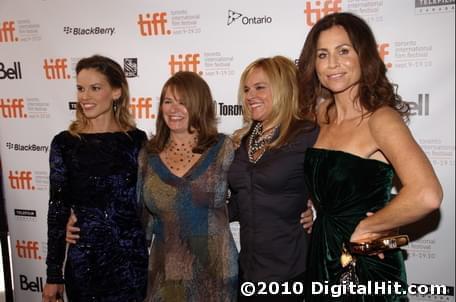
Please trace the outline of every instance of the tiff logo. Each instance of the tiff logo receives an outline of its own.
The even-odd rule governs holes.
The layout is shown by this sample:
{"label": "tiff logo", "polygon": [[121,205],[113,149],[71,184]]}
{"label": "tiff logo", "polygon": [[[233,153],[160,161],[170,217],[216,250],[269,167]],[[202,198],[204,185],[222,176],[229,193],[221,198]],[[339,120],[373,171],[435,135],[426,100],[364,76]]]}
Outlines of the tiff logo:
{"label": "tiff logo", "polygon": [[[322,18],[327,15],[332,13],[341,12],[342,8],[341,7],[341,0],[326,0],[328,1],[315,1],[315,5],[316,6],[312,7],[312,1],[306,1],[306,7],[304,11],[306,18],[306,22],[308,26],[312,26]],[[322,3],[323,2],[323,6]]]}
{"label": "tiff logo", "polygon": [[16,190],[35,190],[35,187],[32,182],[32,172],[30,171],[14,171],[9,170],[9,174],[8,176],[9,182],[11,189]]}
{"label": "tiff logo", "polygon": [[38,254],[39,248],[39,246],[37,241],[32,241],[16,240],[16,248],[17,254],[19,258],[23,258],[40,260],[43,258]]}
{"label": "tiff logo", "polygon": [[170,35],[172,30],[166,29],[167,19],[167,12],[161,12],[159,13],[153,13],[152,15],[148,13],[144,14],[138,14],[138,20],[137,24],[139,25],[140,35],[145,36]]}
{"label": "tiff logo", "polygon": [[22,275],[19,275],[20,286],[21,290],[27,291],[38,292],[43,292],[43,278],[41,277],[35,277],[37,278],[31,280],[30,282],[27,277],[27,276],[20,274]]}
{"label": "tiff logo", "polygon": [[18,98],[11,99],[7,98],[7,99],[0,98],[0,107],[1,117],[6,118],[26,118],[27,116],[23,109],[24,109],[24,101],[22,98],[16,99]]}
{"label": "tiff logo", "polygon": [[153,119],[156,117],[155,116],[152,112],[152,98],[150,97],[139,97],[137,98],[133,97],[130,99],[130,103],[129,108],[132,115],[135,119]]}
{"label": "tiff logo", "polygon": [[46,59],[44,60],[43,69],[45,73],[45,78],[49,80],[64,79],[70,79],[70,76],[67,69],[68,67],[67,63],[67,59],[63,58],[58,58],[56,59]]}
{"label": "tiff logo", "polygon": [[124,72],[126,77],[136,77],[138,74],[138,59],[136,58],[124,58]]}
{"label": "tiff logo", "polygon": [[0,26],[0,42],[14,42],[19,40],[17,39],[19,38],[15,37],[15,22],[13,21],[3,21]]}
{"label": "tiff logo", "polygon": [[198,73],[201,75],[203,73],[198,71],[198,67],[200,63],[200,54],[196,53],[194,54],[184,54],[186,55],[181,54],[177,55],[176,59],[176,55],[172,55],[171,54],[169,63],[171,76],[172,75],[179,71],[189,71],[193,72]]}
{"label": "tiff logo", "polygon": [[388,50],[390,46],[389,43],[381,43],[383,44],[378,44],[377,47],[379,55],[383,61],[384,63],[387,68],[391,68],[392,66],[392,64],[388,62],[385,61],[385,58],[390,54],[389,50]]}
{"label": "tiff logo", "polygon": [[13,66],[9,68],[5,68],[5,64],[4,63],[0,63],[0,80],[5,79],[22,79],[21,66],[20,62],[16,61],[18,62],[13,62]]}

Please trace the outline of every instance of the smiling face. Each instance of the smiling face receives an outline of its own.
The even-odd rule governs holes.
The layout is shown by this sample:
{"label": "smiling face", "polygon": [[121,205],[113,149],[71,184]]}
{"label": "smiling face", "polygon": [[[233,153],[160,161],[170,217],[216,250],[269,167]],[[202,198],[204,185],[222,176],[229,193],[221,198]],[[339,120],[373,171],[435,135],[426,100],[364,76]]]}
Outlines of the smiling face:
{"label": "smiling face", "polygon": [[358,55],[353,46],[345,29],[340,26],[334,26],[326,30],[321,32],[317,42],[316,65],[316,69],[317,75],[322,85],[327,88],[335,94],[342,94],[349,93],[358,87],[358,83],[361,77],[361,70]]}
{"label": "smiling face", "polygon": [[163,119],[171,132],[178,133],[183,133],[188,132],[189,120],[189,115],[188,111],[186,107],[183,103],[178,93],[171,88],[173,87],[168,87],[166,90],[161,107],[163,116]]}
{"label": "smiling face", "polygon": [[263,122],[270,118],[273,108],[272,91],[272,87],[270,82],[264,71],[260,68],[254,68],[246,78],[244,85],[244,104],[248,107],[251,114],[253,120]]}
{"label": "smiling face", "polygon": [[95,122],[114,119],[113,108],[113,100],[118,99],[121,94],[121,88],[112,88],[104,75],[94,69],[82,69],[77,75],[77,98],[80,105],[85,116],[92,124]]}

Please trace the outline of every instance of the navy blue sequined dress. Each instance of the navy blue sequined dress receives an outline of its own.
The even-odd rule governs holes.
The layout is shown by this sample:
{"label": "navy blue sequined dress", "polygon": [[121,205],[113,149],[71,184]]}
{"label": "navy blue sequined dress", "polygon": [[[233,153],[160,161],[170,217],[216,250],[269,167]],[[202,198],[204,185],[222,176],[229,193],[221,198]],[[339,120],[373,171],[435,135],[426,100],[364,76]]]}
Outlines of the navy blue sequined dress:
{"label": "navy blue sequined dress", "polygon": [[[80,138],[73,136],[66,131],[59,133],[52,141],[50,155],[50,196],[48,218],[47,283],[65,283],[66,292],[70,301],[125,302],[144,300],[147,282],[147,262],[148,256],[145,236],[140,220],[141,205],[137,204],[136,191],[137,169],[137,155],[146,138],[145,132],[136,129],[128,132],[128,136],[122,132],[91,134],[80,134]],[[71,208],[78,218],[77,225],[81,230],[77,244],[69,246],[65,270],[65,280],[62,275],[62,268],[65,256],[65,229]]]}

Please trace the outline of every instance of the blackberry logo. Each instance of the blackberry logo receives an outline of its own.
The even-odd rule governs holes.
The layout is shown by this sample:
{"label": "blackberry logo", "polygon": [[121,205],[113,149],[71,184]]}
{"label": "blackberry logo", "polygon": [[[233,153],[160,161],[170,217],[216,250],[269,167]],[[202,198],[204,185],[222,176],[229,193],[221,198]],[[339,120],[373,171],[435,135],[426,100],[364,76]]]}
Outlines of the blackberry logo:
{"label": "blackberry logo", "polygon": [[47,153],[49,148],[50,147],[46,145],[26,144],[20,144],[16,143],[8,142],[6,144],[7,149],[17,151],[24,151],[39,152],[43,152]]}
{"label": "blackberry logo", "polygon": [[78,36],[97,35],[107,35],[112,36],[115,32],[115,27],[101,27],[97,26],[89,27],[81,28],[83,27],[73,27],[65,26],[63,29],[64,33],[68,35]]}
{"label": "blackberry logo", "polygon": [[137,77],[138,75],[138,59],[136,58],[124,58],[124,72],[126,77]]}
{"label": "blackberry logo", "polygon": [[232,24],[235,21],[241,17],[242,17],[242,14],[231,10],[228,10],[228,17],[227,24],[228,26]]}

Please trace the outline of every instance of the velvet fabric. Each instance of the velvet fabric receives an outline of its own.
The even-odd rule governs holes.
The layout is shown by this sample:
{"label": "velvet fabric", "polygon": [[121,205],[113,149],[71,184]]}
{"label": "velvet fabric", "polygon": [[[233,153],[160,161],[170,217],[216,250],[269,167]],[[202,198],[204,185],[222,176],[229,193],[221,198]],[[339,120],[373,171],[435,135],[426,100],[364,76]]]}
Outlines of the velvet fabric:
{"label": "velvet fabric", "polygon": [[[307,152],[304,167],[306,182],[317,210],[317,217],[314,223],[313,228],[307,278],[309,286],[307,293],[306,301],[402,301],[407,299],[405,295],[343,295],[339,297],[322,294],[315,294],[321,287],[314,282],[321,282],[329,287],[339,284],[339,279],[344,270],[339,262],[343,243],[350,240],[351,235],[360,221],[365,218],[367,212],[375,212],[385,206],[390,199],[394,170],[390,165],[376,160],[363,158],[352,154],[339,151],[313,148],[309,148]],[[401,286],[401,290],[406,290],[406,275],[402,252],[399,248],[392,251],[385,252],[385,259],[381,260],[378,256],[356,256],[356,264],[355,269],[361,285],[367,285],[369,281],[385,281],[385,289],[389,283],[392,287],[397,281]],[[315,289],[312,296],[312,285]]]}

